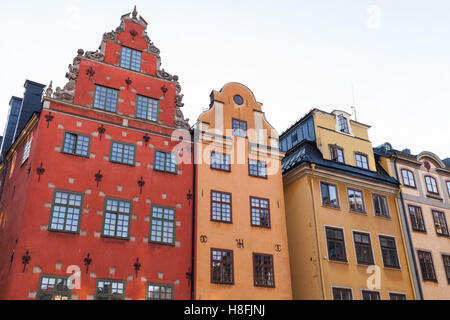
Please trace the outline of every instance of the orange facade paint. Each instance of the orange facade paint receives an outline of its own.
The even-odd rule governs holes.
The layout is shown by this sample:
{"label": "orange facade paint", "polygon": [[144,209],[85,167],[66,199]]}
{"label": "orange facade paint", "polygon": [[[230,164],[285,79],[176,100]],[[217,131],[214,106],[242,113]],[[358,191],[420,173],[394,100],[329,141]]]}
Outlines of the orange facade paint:
{"label": "orange facade paint", "polygon": [[210,109],[200,116],[196,127],[195,142],[196,180],[196,235],[195,298],[201,300],[217,299],[222,300],[246,299],[251,300],[291,299],[292,295],[289,265],[289,253],[287,241],[284,200],[280,160],[282,156],[278,149],[278,135],[266,120],[261,108],[262,104],[257,102],[252,92],[242,84],[228,83],[220,92],[212,91]]}

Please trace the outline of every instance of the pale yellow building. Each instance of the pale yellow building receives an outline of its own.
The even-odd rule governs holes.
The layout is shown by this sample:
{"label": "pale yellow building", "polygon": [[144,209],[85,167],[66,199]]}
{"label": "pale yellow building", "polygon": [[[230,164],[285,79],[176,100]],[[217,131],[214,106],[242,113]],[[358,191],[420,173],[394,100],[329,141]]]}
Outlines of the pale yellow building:
{"label": "pale yellow building", "polygon": [[280,147],[287,154],[282,163],[291,269],[293,299],[331,300],[336,299],[416,299],[396,199],[399,189],[398,182],[387,174],[376,161],[368,134],[369,126],[352,120],[348,113],[337,110],[330,113],[314,109],[297,122],[280,136]]}
{"label": "pale yellow building", "polygon": [[407,149],[400,151],[393,149],[390,143],[386,143],[374,149],[385,169],[390,175],[398,179],[401,184],[401,192],[397,199],[400,210],[405,232],[411,264],[419,298],[429,300],[450,300],[450,234],[448,225],[450,210],[450,159],[442,160],[431,152],[422,152],[415,156]]}

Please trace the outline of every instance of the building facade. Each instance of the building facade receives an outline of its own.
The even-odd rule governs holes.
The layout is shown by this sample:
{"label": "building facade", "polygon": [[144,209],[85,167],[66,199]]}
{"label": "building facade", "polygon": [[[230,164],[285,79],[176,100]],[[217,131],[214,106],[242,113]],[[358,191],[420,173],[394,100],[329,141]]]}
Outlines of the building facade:
{"label": "building facade", "polygon": [[23,129],[31,117],[34,112],[40,112],[42,105],[41,103],[43,92],[45,85],[32,81],[26,80],[24,84],[25,89],[23,98],[13,96],[10,101],[9,106],[10,106],[4,132],[4,138],[1,145],[0,152],[2,155],[8,152],[9,149],[14,141]]}
{"label": "building facade", "polygon": [[448,224],[450,209],[450,166],[434,154],[426,151],[414,156],[408,149],[401,151],[393,149],[388,142],[374,150],[387,172],[401,182],[401,191],[397,199],[404,227],[416,287],[421,299],[432,300],[450,300],[450,234]]}
{"label": "building facade", "polygon": [[177,78],[162,70],[159,52],[146,33],[147,22],[135,11],[121,17],[121,25],[114,31],[104,34],[99,51],[84,51],[80,49],[66,76],[70,81],[62,88],[47,87],[41,112],[34,112],[10,149],[1,170],[4,174],[0,213],[0,251],[4,253],[0,261],[0,299],[190,299],[192,292],[192,217],[193,169],[189,125],[181,113],[182,101],[181,88]]}
{"label": "building facade", "polygon": [[333,300],[362,299],[415,299],[415,295],[396,199],[399,188],[397,181],[389,176],[380,166],[375,159],[368,133],[369,126],[352,120],[348,113],[337,110],[331,113],[315,109],[306,115],[280,136],[280,145],[286,156],[283,160],[283,175],[293,291],[293,299]]}
{"label": "building facade", "polygon": [[281,154],[278,148],[278,135],[266,120],[262,108],[262,104],[257,102],[252,92],[244,85],[237,83],[228,83],[221,90],[212,92],[210,108],[199,117],[195,134],[196,222],[195,237],[196,241],[195,254],[195,298],[199,300],[290,300],[292,296],[289,266],[289,253],[287,241],[281,169]]}

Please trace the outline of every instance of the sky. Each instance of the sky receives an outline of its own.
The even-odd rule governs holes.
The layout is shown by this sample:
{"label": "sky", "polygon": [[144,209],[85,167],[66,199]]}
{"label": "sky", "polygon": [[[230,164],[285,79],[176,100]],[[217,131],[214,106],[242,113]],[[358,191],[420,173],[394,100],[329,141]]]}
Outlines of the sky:
{"label": "sky", "polygon": [[149,37],[161,51],[162,66],[167,72],[179,76],[185,105],[183,111],[192,126],[202,111],[209,107],[211,90],[220,90],[227,82],[240,82],[250,88],[259,102],[263,103],[263,109],[269,122],[280,134],[314,107],[331,113],[335,109],[351,112],[355,105],[354,119],[371,126],[369,137],[374,147],[389,141],[397,150],[410,149],[413,154],[429,150],[442,159],[450,157],[450,23],[448,16],[450,1],[441,0],[280,0],[276,1],[256,0],[182,0],[160,1],[149,0],[93,1],[53,1],[49,0],[33,1],[17,0],[0,3],[1,52],[0,67],[0,135],[5,125],[11,96],[23,96],[25,79],[47,84],[53,79],[53,88],[64,86],[67,82],[64,76],[79,48],[89,51],[98,50],[103,34],[119,27],[121,15],[131,12],[136,4],[139,14],[149,23],[148,30]]}

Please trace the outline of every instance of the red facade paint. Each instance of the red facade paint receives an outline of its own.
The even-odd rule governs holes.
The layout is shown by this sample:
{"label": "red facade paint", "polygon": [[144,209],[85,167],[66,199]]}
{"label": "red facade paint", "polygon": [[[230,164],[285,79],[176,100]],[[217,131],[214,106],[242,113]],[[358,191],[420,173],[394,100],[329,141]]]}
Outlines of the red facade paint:
{"label": "red facade paint", "polygon": [[[27,141],[17,141],[10,151],[11,160],[6,169],[0,212],[0,299],[35,299],[41,275],[70,276],[66,271],[69,266],[75,265],[81,268],[81,289],[72,289],[72,298],[81,300],[92,299],[95,295],[96,279],[113,279],[126,281],[126,298],[135,300],[146,299],[146,285],[150,283],[173,285],[175,299],[190,299],[191,289],[186,274],[192,266],[192,204],[186,195],[193,190],[193,162],[178,164],[178,174],[154,171],[154,160],[155,150],[171,152],[180,144],[179,140],[170,137],[176,129],[175,124],[176,97],[179,93],[177,79],[157,77],[159,59],[157,55],[143,51],[141,72],[133,72],[120,67],[121,45],[140,51],[146,50],[150,43],[143,37],[145,26],[140,19],[126,18],[122,21],[125,30],[117,33],[117,41],[103,41],[104,60],[100,61],[79,55],[80,61],[73,102],[48,97],[44,99],[44,107],[33,129],[31,120],[27,128],[33,136],[30,158],[21,166],[23,149]],[[48,230],[55,190],[69,191],[83,194],[83,211],[80,223],[80,233],[72,234]],[[105,197],[132,201],[132,215],[129,241],[102,237]],[[149,243],[151,205],[176,208],[175,246]],[[95,84],[119,89],[119,100],[116,113],[92,109]],[[62,153],[63,137],[66,131],[90,136],[89,158]],[[135,119],[135,103],[137,94],[160,100],[159,122]],[[109,162],[111,141],[136,145],[136,166]],[[190,139],[183,143],[183,157],[192,160]],[[31,260],[23,273],[22,257],[28,249]],[[89,252],[92,259],[88,273],[83,261]],[[94,176],[100,169],[103,177],[98,186]],[[138,257],[141,265],[137,278],[134,265]],[[45,173],[39,177],[36,170],[42,162]],[[142,177],[145,182],[141,194],[138,182]],[[89,76],[86,71],[92,67],[96,74]],[[53,118],[52,122],[45,120],[50,111]],[[139,34],[133,38],[129,31],[133,29]],[[125,79],[130,79],[133,83],[127,87]],[[10,258],[14,251],[14,259],[10,269]],[[99,129],[103,124],[104,134],[99,134]],[[147,135],[151,138],[147,143],[143,137]],[[11,163],[15,151],[15,164]],[[184,131],[184,136],[189,137],[188,131]],[[167,88],[165,95],[161,87]]]}

